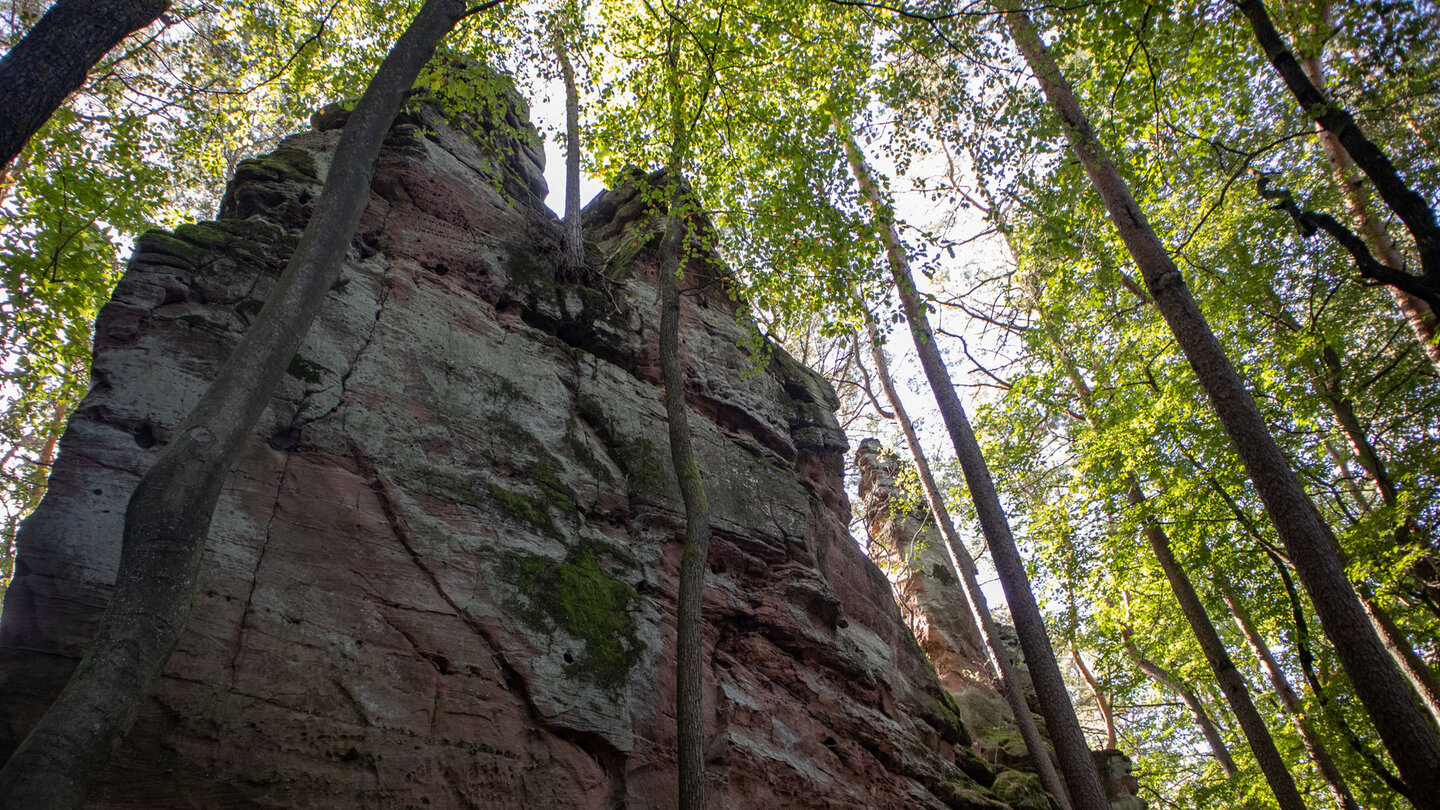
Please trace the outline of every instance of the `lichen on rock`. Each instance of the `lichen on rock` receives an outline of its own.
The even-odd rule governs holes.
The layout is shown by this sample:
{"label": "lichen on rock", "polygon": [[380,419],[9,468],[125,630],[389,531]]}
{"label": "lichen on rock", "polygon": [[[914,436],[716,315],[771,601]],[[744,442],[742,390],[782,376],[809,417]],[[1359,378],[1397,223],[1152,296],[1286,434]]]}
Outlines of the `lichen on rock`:
{"label": "lichen on rock", "polygon": [[[92,795],[94,807],[672,807],[674,790],[674,608],[683,511],[670,466],[655,352],[653,214],[632,184],[601,195],[584,215],[595,267],[576,278],[559,273],[561,227],[543,205],[541,158],[517,97],[509,89],[483,128],[457,120],[422,93],[411,101],[386,142],[343,276],[241,453],[215,512],[190,623],[151,700]],[[681,329],[693,438],[712,498],[715,528],[705,598],[709,776],[716,807],[1000,808],[993,772],[973,755],[963,722],[904,623],[884,578],[852,542],[843,476],[845,446],[828,384],[773,346],[763,365],[712,256],[691,268]],[[0,757],[17,743],[80,660],[114,578],[126,497],[266,298],[304,223],[338,136],[339,109],[236,172],[217,222],[145,235],[97,325],[93,388],[69,420],[46,499],[20,531],[18,564],[0,622]]]}

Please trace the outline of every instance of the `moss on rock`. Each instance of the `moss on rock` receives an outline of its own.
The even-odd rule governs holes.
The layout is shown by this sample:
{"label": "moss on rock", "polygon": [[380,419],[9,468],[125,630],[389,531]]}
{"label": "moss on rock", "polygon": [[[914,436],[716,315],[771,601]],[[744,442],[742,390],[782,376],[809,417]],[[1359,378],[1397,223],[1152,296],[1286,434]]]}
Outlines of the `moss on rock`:
{"label": "moss on rock", "polygon": [[498,485],[492,484],[489,489],[489,494],[502,513],[513,519],[533,527],[553,537],[559,538],[561,535],[549,512],[548,503],[543,499],[508,490]]}
{"label": "moss on rock", "polygon": [[639,605],[640,597],[636,590],[604,569],[601,560],[614,554],[594,543],[581,543],[560,562],[545,556],[512,553],[507,555],[502,565],[502,576],[523,594],[525,603],[510,606],[531,629],[548,633],[562,632],[584,643],[578,655],[566,650],[565,672],[570,676],[587,680],[613,692],[619,690],[644,650],[644,644],[638,639],[632,611]]}
{"label": "moss on rock", "polygon": [[1048,796],[1043,789],[1039,778],[1036,774],[1009,769],[1003,769],[996,777],[991,789],[996,798],[1017,810],[1047,810],[1050,806]]}

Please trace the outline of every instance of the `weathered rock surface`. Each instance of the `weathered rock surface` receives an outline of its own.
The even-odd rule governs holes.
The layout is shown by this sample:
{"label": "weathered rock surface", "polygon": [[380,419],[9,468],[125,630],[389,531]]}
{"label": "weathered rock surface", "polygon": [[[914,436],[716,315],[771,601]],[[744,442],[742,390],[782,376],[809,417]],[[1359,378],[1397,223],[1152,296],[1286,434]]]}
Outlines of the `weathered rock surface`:
{"label": "weathered rock surface", "polygon": [[[653,231],[632,184],[598,198],[587,211],[593,266],[585,278],[558,278],[560,227],[543,207],[539,155],[521,113],[454,121],[418,100],[395,126],[376,173],[369,207],[341,281],[240,458],[215,515],[191,621],[158,689],[91,797],[91,808],[673,807],[673,622],[682,510],[669,463],[656,359]],[[961,722],[892,600],[889,584],[849,538],[842,469],[845,447],[828,385],[776,349],[760,371],[713,267],[697,262],[686,273],[682,342],[693,431],[715,514],[711,572],[705,597],[713,807],[1003,808]],[[238,169],[218,221],[145,236],[98,325],[93,387],[69,424],[45,501],[25,525],[0,627],[0,757],[11,751],[73,669],[101,612],[116,569],[123,508],[131,489],[262,303],[302,226],[338,134],[331,122]]]}
{"label": "weathered rock surface", "polygon": [[[972,751],[999,772],[992,789],[996,796],[1016,807],[1048,807],[1048,801],[1035,774],[1029,772],[1029,752],[1015,725],[1013,713],[995,682],[984,641],[942,535],[927,505],[907,492],[898,480],[903,463],[874,439],[863,440],[855,455],[855,467],[859,475],[858,489],[868,532],[873,542],[886,551],[894,566],[896,596],[920,645],[934,665],[939,680],[955,702],[958,715],[972,738]],[[1012,628],[1001,625],[1002,636],[1022,681],[1022,687],[1035,709],[1038,704]],[[1032,711],[1038,727],[1044,729],[1044,719]]]}

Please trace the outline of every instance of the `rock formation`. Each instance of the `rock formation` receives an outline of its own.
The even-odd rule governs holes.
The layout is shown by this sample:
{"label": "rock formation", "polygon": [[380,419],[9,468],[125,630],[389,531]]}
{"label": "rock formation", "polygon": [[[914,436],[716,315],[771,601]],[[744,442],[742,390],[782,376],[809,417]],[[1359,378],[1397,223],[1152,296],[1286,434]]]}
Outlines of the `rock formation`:
{"label": "rock formation", "polygon": [[[390,134],[346,271],[237,464],[216,513],[190,623],[153,697],[92,795],[91,808],[661,808],[674,805],[673,618],[682,512],[668,459],[655,350],[654,234],[634,176],[586,209],[590,266],[578,279],[561,275],[560,226],[542,205],[541,155],[517,98],[495,111],[457,115],[424,98],[413,100]],[[682,341],[692,425],[716,520],[705,599],[713,807],[1003,808],[1009,782],[972,754],[969,735],[893,602],[888,581],[850,539],[842,470],[846,448],[829,385],[776,348],[758,357],[713,261],[696,260],[686,271]],[[146,234],[97,325],[92,388],[68,425],[46,499],[25,525],[0,627],[0,757],[9,753],[59,689],[83,652],[114,578],[124,506],[133,486],[262,303],[306,218],[344,115],[330,114],[271,154],[239,165],[217,221]]]}

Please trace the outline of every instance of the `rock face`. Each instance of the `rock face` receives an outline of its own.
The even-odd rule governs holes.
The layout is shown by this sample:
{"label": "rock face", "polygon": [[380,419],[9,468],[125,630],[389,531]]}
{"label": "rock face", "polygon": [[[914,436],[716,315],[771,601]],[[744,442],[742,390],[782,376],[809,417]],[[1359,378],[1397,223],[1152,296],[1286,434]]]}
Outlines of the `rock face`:
{"label": "rock face", "polygon": [[856,453],[855,466],[859,476],[858,492],[864,507],[864,517],[870,536],[889,552],[898,569],[896,585],[900,601],[920,644],[936,668],[943,686],[953,693],[983,677],[987,667],[984,641],[941,533],[924,502],[909,503],[896,477],[901,466],[898,458],[885,450],[876,439],[865,439]]}
{"label": "rock face", "polygon": [[[633,179],[586,210],[592,264],[584,278],[558,278],[560,226],[541,204],[540,154],[517,101],[493,114],[452,116],[418,98],[396,124],[378,166],[369,207],[343,276],[235,467],[215,515],[191,621],[151,701],[91,796],[90,808],[661,808],[674,806],[673,615],[683,512],[668,457],[656,353],[655,235]],[[850,540],[842,473],[845,445],[828,385],[774,347],[761,363],[712,263],[696,260],[686,272],[682,341],[692,428],[715,515],[706,596],[712,807],[1005,808],[990,790],[996,774],[972,754],[966,731],[893,602],[888,581]],[[0,757],[12,750],[72,671],[98,619],[114,577],[127,495],[263,301],[304,223],[338,134],[332,115],[269,156],[240,164],[217,221],[146,235],[98,324],[93,387],[69,424],[45,501],[25,525],[0,627]]]}
{"label": "rock face", "polygon": [[[855,454],[855,467],[859,475],[858,490],[871,543],[893,564],[896,596],[918,641],[934,665],[941,684],[953,697],[959,716],[973,739],[972,750],[999,773],[991,789],[998,797],[1016,807],[1048,808],[1049,802],[1036,775],[1029,772],[1029,753],[1015,726],[1012,711],[995,683],[983,638],[942,536],[927,506],[908,497],[898,479],[902,462],[875,439],[865,439]],[[1012,629],[1003,625],[1001,631],[1033,708],[1039,708]],[[1043,718],[1035,714],[1036,725],[1044,729]]]}

